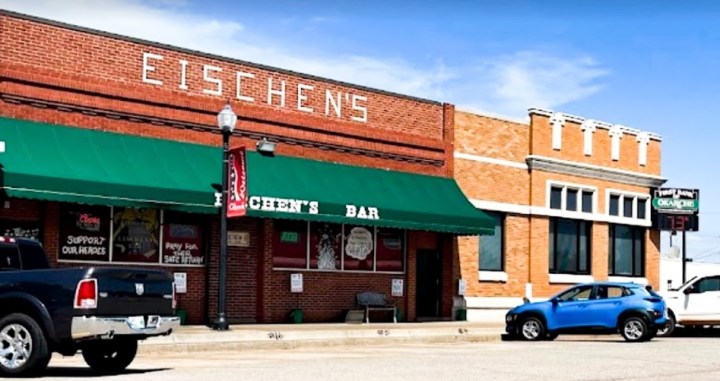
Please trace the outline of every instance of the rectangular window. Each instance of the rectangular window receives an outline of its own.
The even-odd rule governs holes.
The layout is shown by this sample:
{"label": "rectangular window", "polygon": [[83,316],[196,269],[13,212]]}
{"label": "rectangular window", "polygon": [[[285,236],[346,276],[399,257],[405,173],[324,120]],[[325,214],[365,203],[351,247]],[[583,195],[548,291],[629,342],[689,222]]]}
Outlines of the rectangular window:
{"label": "rectangular window", "polygon": [[318,222],[310,222],[310,268],[322,270],[341,270],[342,244],[343,240],[342,236],[343,232],[341,224]]}
{"label": "rectangular window", "polygon": [[637,211],[636,215],[638,219],[643,219],[643,221],[646,217],[646,211],[647,199],[643,199],[639,198],[637,200]]}
{"label": "rectangular window", "polygon": [[593,211],[593,192],[589,191],[582,191],[582,212],[588,213],[592,213]]}
{"label": "rectangular window", "polygon": [[504,271],[504,222],[505,218],[504,214],[492,212],[485,212],[495,220],[494,233],[491,235],[486,235],[480,236],[479,253],[479,269],[482,271]]}
{"label": "rectangular window", "polygon": [[15,246],[9,245],[4,245],[0,244],[0,271],[9,271],[20,270],[20,265],[19,254],[18,250]]}
{"label": "rectangular window", "polygon": [[633,207],[634,201],[634,197],[624,196],[623,199],[623,216],[626,217],[631,218],[633,217],[634,205]]}
{"label": "rectangular window", "polygon": [[566,210],[571,211],[577,211],[578,209],[578,190],[576,189],[567,189],[566,192]]}
{"label": "rectangular window", "polygon": [[160,221],[159,216],[160,214],[158,209],[122,208],[115,208],[113,218],[113,229],[111,261],[116,262],[149,263],[159,263],[160,257],[159,251]]}
{"label": "rectangular window", "polygon": [[370,227],[349,225],[344,225],[344,248],[343,270],[374,271],[375,244],[374,228]]}
{"label": "rectangular window", "polygon": [[377,227],[376,236],[376,271],[385,271],[400,272],[404,270],[404,252],[405,246],[404,231],[400,229],[384,228]]}
{"label": "rectangular window", "polygon": [[557,218],[550,218],[550,236],[549,269],[551,273],[578,274],[590,274],[591,223],[586,221]]}
{"label": "rectangular window", "polygon": [[561,209],[562,201],[562,188],[560,187],[553,187],[555,186],[551,187],[550,202],[550,208],[553,209]]}
{"label": "rectangular window", "polygon": [[210,222],[203,216],[201,216],[173,211],[163,211],[163,227],[161,260],[163,264],[188,265],[206,265],[206,256],[205,258],[207,234],[203,234],[207,231]]}
{"label": "rectangular window", "polygon": [[611,196],[610,194],[609,207],[609,212],[608,210],[609,215],[615,216],[619,216],[619,209],[620,197],[621,196],[612,194]]}
{"label": "rectangular window", "polygon": [[609,275],[614,276],[627,276],[640,277],[644,276],[645,228],[636,227],[624,225],[610,225],[609,234]]}
{"label": "rectangular window", "polygon": [[307,268],[307,233],[308,223],[305,221],[289,220],[273,220],[274,227],[272,240],[273,260],[273,266],[284,268],[298,268],[303,269]]}

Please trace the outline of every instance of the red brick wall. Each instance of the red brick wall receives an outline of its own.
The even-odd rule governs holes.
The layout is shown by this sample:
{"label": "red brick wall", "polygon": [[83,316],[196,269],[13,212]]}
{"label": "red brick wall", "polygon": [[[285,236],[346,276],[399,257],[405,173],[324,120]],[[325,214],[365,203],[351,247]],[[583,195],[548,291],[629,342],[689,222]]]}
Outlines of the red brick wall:
{"label": "red brick wall", "polygon": [[[448,105],[187,50],[106,34],[0,11],[0,116],[86,128],[213,145],[222,144],[215,121],[217,113],[229,98],[240,119],[230,145],[253,147],[262,136],[277,141],[277,154],[308,157],[321,160],[435,175],[452,176],[455,107]],[[297,302],[289,290],[289,272],[272,270],[270,239],[272,221],[252,219],[237,219],[230,222],[229,229],[249,231],[251,239],[249,248],[229,248],[227,274],[227,317],[232,322],[287,322],[290,310]],[[414,247],[436,246],[434,234],[410,232],[406,275],[305,272],[305,292],[299,299],[307,321],[340,320],[341,311],[354,306],[356,292],[373,289],[390,295],[391,279],[406,276],[406,296],[397,300],[406,317],[414,320]],[[217,309],[217,273],[219,250],[218,225],[214,223],[209,254],[209,266],[203,268],[159,267],[188,273],[188,293],[179,295],[179,307],[188,311],[188,322],[196,324],[214,320]],[[0,218],[42,219],[45,212],[45,239],[47,249],[55,261],[58,248],[58,210],[56,204],[19,201],[9,210],[0,210]],[[211,75],[224,81],[222,95],[203,94],[203,89],[212,89],[214,85],[203,79],[203,65],[219,66],[223,71]],[[147,77],[164,82],[161,86],[143,81],[143,52],[162,55],[164,59],[149,61],[156,68]],[[325,113],[325,90],[341,95],[343,104],[341,116]],[[268,103],[268,78],[278,90],[281,80],[286,82],[286,105],[281,107],[277,96]],[[255,97],[254,103],[238,99],[235,86],[236,72],[252,73],[255,79],[243,79],[242,95]],[[298,109],[298,84],[313,86],[304,105],[314,108],[312,114]],[[360,104],[367,108],[367,121],[352,120],[362,114],[348,106],[354,96],[366,97]],[[187,61],[186,89],[181,89],[180,60]],[[448,302],[444,300],[443,310],[449,314]]]}

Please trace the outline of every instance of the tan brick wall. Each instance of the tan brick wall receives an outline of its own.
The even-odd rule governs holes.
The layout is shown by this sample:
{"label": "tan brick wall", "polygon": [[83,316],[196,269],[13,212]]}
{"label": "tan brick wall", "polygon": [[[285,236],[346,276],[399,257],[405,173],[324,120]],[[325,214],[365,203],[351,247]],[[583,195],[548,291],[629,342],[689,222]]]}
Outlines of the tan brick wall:
{"label": "tan brick wall", "polygon": [[593,135],[593,151],[591,156],[584,155],[584,137],[581,124],[567,119],[562,130],[562,145],[560,150],[553,150],[552,145],[552,130],[549,116],[534,114],[531,117],[531,139],[530,154],[544,156],[564,160],[601,166],[654,175],[660,175],[660,141],[652,139],[648,145],[647,158],[647,165],[643,166],[639,165],[638,158],[639,145],[636,140],[637,136],[633,134],[624,133],[620,141],[620,156],[618,161],[613,161],[611,157],[611,140],[608,129],[597,128]]}
{"label": "tan brick wall", "polygon": [[[549,118],[542,115],[532,115],[530,126],[487,116],[458,112],[456,116],[455,135],[457,152],[524,164],[527,156],[532,154],[588,164],[660,176],[660,142],[652,139],[648,149],[647,166],[638,165],[638,146],[635,135],[625,134],[621,140],[620,161],[612,161],[610,155],[610,137],[607,129],[598,128],[593,135],[593,156],[585,156],[583,152],[583,134],[579,123],[567,121],[563,129],[562,150],[552,150]],[[478,280],[479,241],[483,237],[463,237],[458,240],[458,245],[461,276],[468,281],[468,297],[520,297],[524,295],[526,283],[531,282],[534,297],[547,297],[567,287],[567,284],[550,284],[549,279],[549,217],[508,214],[506,218],[505,241],[505,270],[508,275],[508,282],[487,282]],[[530,205],[542,208],[548,207],[548,180],[596,188],[596,213],[606,214],[606,190],[610,189],[649,195],[649,188],[593,178],[545,172],[537,169],[533,171],[496,164],[456,158],[454,166],[456,180],[469,198],[515,205]],[[592,222],[591,275],[597,280],[608,279],[608,265],[609,225],[604,222]],[[654,287],[658,287],[659,269],[659,232],[649,231],[646,240],[645,276]]]}

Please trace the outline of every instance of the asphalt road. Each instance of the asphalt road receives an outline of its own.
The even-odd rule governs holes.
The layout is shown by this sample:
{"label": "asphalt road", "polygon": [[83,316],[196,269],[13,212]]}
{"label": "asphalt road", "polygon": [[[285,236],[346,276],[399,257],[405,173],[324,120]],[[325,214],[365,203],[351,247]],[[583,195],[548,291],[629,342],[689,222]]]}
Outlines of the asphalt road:
{"label": "asphalt road", "polygon": [[[619,336],[581,337],[568,336],[552,342],[529,343],[525,342],[502,342],[352,347],[332,347],[316,349],[227,352],[205,352],[193,354],[168,354],[139,356],[125,374],[101,378],[107,380],[197,381],[202,380],[273,380],[301,381],[334,380],[350,381],[421,380],[443,381],[449,380],[720,380],[720,338],[659,338],[647,343],[625,343]],[[84,380],[96,376],[85,367],[80,355],[72,358],[53,358],[44,380]]]}

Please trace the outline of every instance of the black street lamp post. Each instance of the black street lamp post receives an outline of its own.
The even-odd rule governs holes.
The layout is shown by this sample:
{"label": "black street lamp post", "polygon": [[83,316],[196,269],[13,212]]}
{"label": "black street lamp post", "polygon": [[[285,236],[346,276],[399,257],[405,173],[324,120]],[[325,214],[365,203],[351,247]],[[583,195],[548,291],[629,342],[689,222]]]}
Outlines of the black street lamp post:
{"label": "black street lamp post", "polygon": [[220,251],[218,275],[218,314],[217,318],[213,323],[213,329],[220,331],[228,330],[229,326],[226,316],[226,276],[227,254],[227,210],[228,188],[228,161],[229,139],[237,123],[237,116],[233,111],[229,103],[227,103],[217,116],[218,124],[222,134],[223,140],[222,180],[221,191],[220,222]]}

